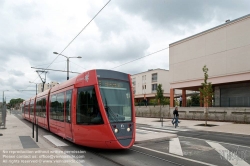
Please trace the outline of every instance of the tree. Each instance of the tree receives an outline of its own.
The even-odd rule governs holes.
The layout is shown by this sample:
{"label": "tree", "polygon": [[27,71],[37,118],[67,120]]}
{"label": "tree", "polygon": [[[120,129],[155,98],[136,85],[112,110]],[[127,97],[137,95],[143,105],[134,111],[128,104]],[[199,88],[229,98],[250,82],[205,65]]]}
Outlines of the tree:
{"label": "tree", "polygon": [[164,98],[163,94],[164,90],[163,91],[162,86],[160,83],[157,87],[157,93],[155,97],[158,102],[160,105],[160,114],[161,118],[160,116],[160,122],[162,120],[163,121],[162,113],[161,110],[161,106],[163,102]]}
{"label": "tree", "polygon": [[192,94],[191,97],[191,105],[194,106],[199,106],[200,104],[200,98],[199,94]]}
{"label": "tree", "polygon": [[10,108],[11,107],[15,107],[24,101],[24,99],[18,98],[16,99],[11,99],[9,103]]}
{"label": "tree", "polygon": [[208,110],[209,107],[211,103],[212,99],[213,91],[211,82],[208,83],[207,81],[208,77],[208,69],[205,64],[203,68],[204,69],[202,69],[204,73],[204,81],[202,84],[201,82],[202,88],[199,88],[199,89],[201,93],[200,97],[201,101],[204,105],[205,121],[205,126],[207,126]]}

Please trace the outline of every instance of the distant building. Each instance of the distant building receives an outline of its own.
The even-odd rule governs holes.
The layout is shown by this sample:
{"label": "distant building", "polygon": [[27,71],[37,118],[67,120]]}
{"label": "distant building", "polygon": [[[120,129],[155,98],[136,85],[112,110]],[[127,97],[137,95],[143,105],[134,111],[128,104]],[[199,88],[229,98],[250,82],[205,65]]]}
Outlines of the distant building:
{"label": "distant building", "polygon": [[[60,84],[58,82],[54,81],[53,81],[49,83],[45,83],[44,86],[44,90],[51,89],[49,88],[55,87],[53,86]],[[43,84],[42,83],[38,84],[38,88],[37,86],[38,90],[37,88],[38,93],[41,93],[42,92],[42,88]]]}
{"label": "distant building", "polygon": [[148,71],[132,75],[131,75],[133,90],[135,101],[135,102],[139,102],[145,100],[146,98],[148,102],[151,99],[155,99],[155,96],[157,92],[157,86],[160,84],[162,84],[162,88],[164,91],[164,97],[170,97],[169,88],[170,90],[169,83],[169,71],[164,69],[150,69]]}

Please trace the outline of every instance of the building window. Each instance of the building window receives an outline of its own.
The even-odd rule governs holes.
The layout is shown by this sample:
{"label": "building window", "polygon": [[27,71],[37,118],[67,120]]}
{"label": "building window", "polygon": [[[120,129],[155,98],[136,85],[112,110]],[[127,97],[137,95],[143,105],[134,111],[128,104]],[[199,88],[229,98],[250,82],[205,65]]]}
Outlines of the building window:
{"label": "building window", "polygon": [[132,81],[132,85],[135,86],[136,86],[136,78],[133,78]]}
{"label": "building window", "polygon": [[152,74],[152,82],[157,82],[157,73],[153,73],[155,74]]}
{"label": "building window", "polygon": [[152,84],[152,92],[156,92],[157,88],[157,84]]}

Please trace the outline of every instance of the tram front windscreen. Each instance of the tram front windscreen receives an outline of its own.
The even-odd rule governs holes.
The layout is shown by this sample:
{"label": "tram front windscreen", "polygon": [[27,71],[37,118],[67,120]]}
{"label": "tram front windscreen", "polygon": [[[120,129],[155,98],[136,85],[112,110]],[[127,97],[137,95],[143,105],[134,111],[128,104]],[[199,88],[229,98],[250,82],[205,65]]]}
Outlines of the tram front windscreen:
{"label": "tram front windscreen", "polygon": [[99,87],[101,94],[102,99],[109,121],[113,123],[114,122],[131,122],[132,120],[131,91],[129,82],[116,80],[108,79],[99,79],[98,81]]}

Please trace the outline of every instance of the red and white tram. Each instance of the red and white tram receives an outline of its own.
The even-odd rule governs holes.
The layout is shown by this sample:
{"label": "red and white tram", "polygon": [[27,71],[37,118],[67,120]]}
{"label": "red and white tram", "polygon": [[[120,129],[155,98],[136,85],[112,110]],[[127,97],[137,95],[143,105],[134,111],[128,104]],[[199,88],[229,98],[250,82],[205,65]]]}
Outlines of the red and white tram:
{"label": "red and white tram", "polygon": [[134,144],[135,138],[135,110],[130,76],[131,75],[115,71],[107,70],[89,70],[81,74],[76,77],[54,87],[41,93],[23,102],[23,117],[30,121],[37,121],[38,125],[68,140],[80,145],[97,148],[114,149],[124,149],[129,148]]}

